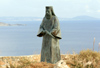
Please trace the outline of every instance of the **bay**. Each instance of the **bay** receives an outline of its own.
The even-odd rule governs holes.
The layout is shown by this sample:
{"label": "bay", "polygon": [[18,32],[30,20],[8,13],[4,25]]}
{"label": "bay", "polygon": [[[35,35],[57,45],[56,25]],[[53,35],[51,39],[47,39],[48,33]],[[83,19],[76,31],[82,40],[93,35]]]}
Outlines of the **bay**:
{"label": "bay", "polygon": [[[5,23],[14,24],[26,24],[26,26],[0,26],[0,56],[15,56],[26,55],[39,54],[41,53],[42,41],[42,37],[37,37],[37,33],[40,25],[42,23],[39,21],[4,21]],[[61,54],[65,54],[74,52],[78,53],[82,50],[91,49],[93,49],[93,44],[94,38],[95,36],[95,45],[94,47],[95,51],[98,51],[98,45],[99,47],[98,43],[100,42],[100,22],[99,20],[95,20],[93,21],[60,21],[60,26],[62,35],[62,39],[60,41],[60,48]]]}

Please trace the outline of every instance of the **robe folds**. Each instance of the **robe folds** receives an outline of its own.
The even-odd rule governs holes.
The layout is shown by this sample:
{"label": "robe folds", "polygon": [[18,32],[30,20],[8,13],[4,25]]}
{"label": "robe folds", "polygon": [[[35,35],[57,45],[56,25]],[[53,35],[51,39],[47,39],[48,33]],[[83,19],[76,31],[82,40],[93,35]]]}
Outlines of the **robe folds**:
{"label": "robe folds", "polygon": [[[41,62],[44,62],[45,61],[49,63],[54,63],[58,62],[61,58],[60,54],[59,39],[61,39],[61,34],[59,22],[57,17],[55,16],[54,16],[50,19],[46,19],[48,18],[44,17],[39,29],[37,36],[39,37],[43,37],[42,45],[41,54]],[[48,33],[46,32],[44,31],[48,31]]]}

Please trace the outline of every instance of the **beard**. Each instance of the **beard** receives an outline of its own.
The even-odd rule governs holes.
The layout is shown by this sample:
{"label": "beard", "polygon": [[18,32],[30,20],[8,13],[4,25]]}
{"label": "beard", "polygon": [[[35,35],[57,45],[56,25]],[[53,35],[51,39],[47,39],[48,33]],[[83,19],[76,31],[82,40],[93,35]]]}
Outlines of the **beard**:
{"label": "beard", "polygon": [[52,15],[46,14],[46,18],[49,19],[53,16]]}

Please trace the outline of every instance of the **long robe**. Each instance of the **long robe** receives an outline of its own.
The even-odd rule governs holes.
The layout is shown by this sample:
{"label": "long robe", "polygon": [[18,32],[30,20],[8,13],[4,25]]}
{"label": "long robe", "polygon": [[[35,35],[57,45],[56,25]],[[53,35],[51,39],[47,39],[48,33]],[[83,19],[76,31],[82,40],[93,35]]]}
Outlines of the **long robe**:
{"label": "long robe", "polygon": [[[61,33],[60,29],[59,22],[56,16],[54,16],[50,19],[46,19],[48,18],[44,17],[39,29],[37,36],[42,37],[43,37],[42,45],[41,54],[41,62],[44,62],[45,61],[49,63],[54,63],[58,62],[61,58],[60,54],[59,39],[61,39]],[[43,33],[43,31],[44,31],[47,30],[50,34],[54,36],[56,38],[54,38],[47,33]]]}

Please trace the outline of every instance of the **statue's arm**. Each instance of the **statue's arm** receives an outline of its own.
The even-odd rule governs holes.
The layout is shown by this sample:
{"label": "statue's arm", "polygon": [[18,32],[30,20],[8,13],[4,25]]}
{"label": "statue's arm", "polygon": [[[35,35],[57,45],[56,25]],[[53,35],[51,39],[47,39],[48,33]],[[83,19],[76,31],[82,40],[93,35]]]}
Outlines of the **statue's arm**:
{"label": "statue's arm", "polygon": [[45,33],[45,31],[43,27],[43,23],[44,19],[43,19],[41,24],[37,35],[38,37],[42,37]]}
{"label": "statue's arm", "polygon": [[58,19],[56,17],[54,20],[54,24],[52,30],[51,29],[51,34],[56,35],[57,35],[57,33],[59,29],[59,26],[58,28],[59,24]]}
{"label": "statue's arm", "polygon": [[50,32],[52,35],[59,39],[61,39],[61,33],[60,28],[59,21],[57,17],[55,17],[54,20],[54,25],[51,31]]}

